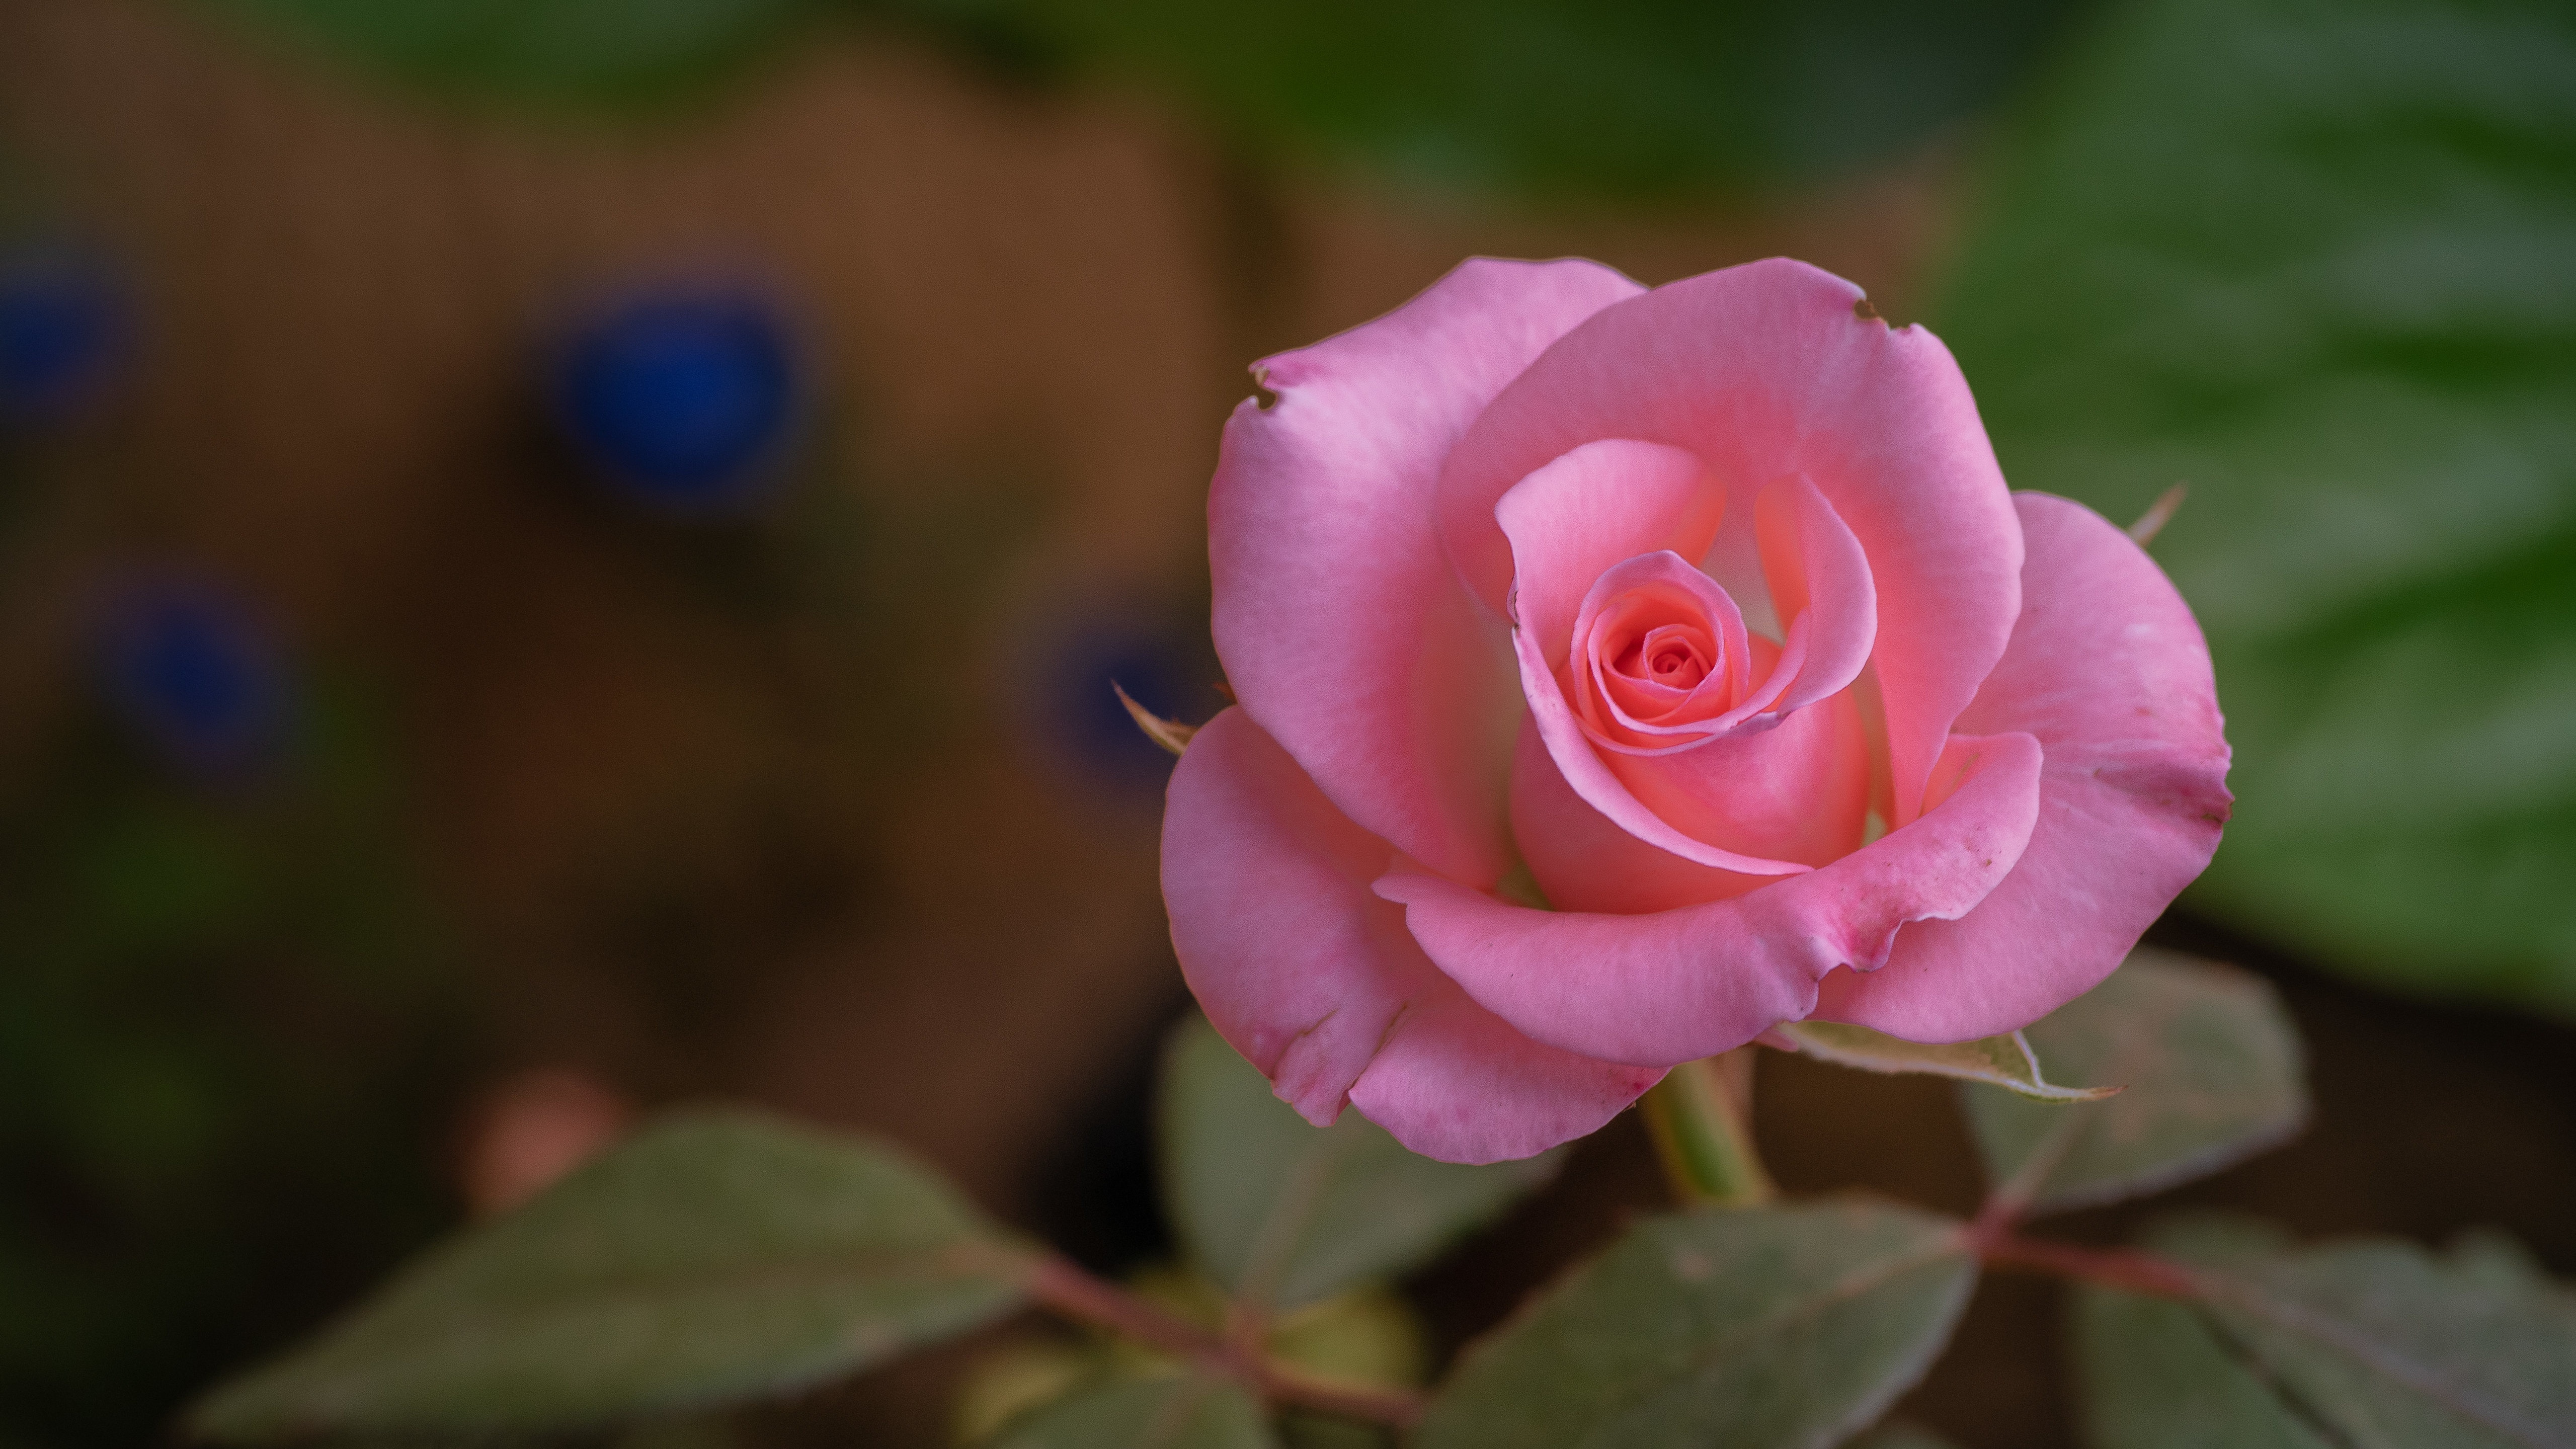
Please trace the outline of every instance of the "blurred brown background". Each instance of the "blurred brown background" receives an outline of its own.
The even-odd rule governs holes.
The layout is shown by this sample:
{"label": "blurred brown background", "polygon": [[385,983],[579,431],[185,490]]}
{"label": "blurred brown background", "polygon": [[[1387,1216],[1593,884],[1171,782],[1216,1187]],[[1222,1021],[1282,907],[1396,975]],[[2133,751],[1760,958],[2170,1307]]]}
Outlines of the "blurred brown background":
{"label": "blurred brown background", "polygon": [[[81,568],[140,542],[217,567],[275,612],[302,651],[362,659],[402,694],[403,750],[418,766],[421,847],[467,920],[514,1050],[571,1057],[658,1091],[731,1089],[898,1132],[997,1194],[1076,1091],[1166,1014],[1175,998],[1153,888],[1153,801],[1104,810],[1088,781],[1052,774],[1019,709],[1017,644],[1075,605],[1201,618],[1205,586],[1201,502],[1217,433],[1255,358],[1376,316],[1470,253],[1596,256],[1651,282],[1787,251],[1859,279],[1897,313],[1942,220],[1943,156],[1771,212],[1698,216],[1492,214],[1297,177],[1260,189],[1143,98],[1033,96],[891,37],[817,48],[718,111],[664,128],[573,130],[455,116],[286,59],[157,4],[12,1],[0,14],[7,139],[131,265],[151,326],[128,412],[56,467],[118,478],[115,490],[67,489],[14,573],[9,769],[25,771],[64,673],[47,601]],[[877,534],[837,570],[916,570],[889,637],[778,636],[689,577],[688,539],[647,536],[533,474],[524,405],[530,331],[568,292],[713,268],[751,270],[805,309],[835,424],[809,487],[844,494]],[[722,1021],[633,999],[633,934],[621,912],[693,916]],[[721,899],[601,900],[603,882],[657,880]],[[929,1061],[989,1089],[961,1097],[924,1076]],[[854,737],[901,739],[904,754],[846,747]]]}
{"label": "blurred brown background", "polygon": [[[1154,651],[1197,716],[1215,709],[1200,506],[1219,427],[1255,358],[1375,316],[1468,254],[1594,256],[1650,283],[1783,252],[1857,280],[1894,319],[1910,317],[1974,177],[1952,132],[1852,178],[1762,201],[1504,206],[1294,166],[1257,166],[1146,93],[1038,90],[890,29],[823,39],[688,116],[617,127],[437,107],[149,0],[0,0],[0,146],[126,270],[140,317],[128,390],[108,415],[29,450],[0,582],[0,796],[41,794],[84,710],[77,613],[85,582],[129,556],[183,559],[233,582],[312,669],[369,704],[393,781],[387,846],[424,887],[463,1024],[393,1107],[424,1176],[453,1192],[456,1144],[490,1085],[528,1067],[568,1067],[636,1104],[729,1095],[891,1135],[953,1172],[988,1206],[1106,1260],[1152,1251],[1141,1107],[1152,1043],[1184,1003],[1155,891],[1156,777],[1067,725],[1054,660],[1101,638]],[[2557,1271],[2576,1269],[2576,1036],[2561,1028],[2371,998],[2209,928],[2176,922],[2170,940],[2272,971],[2311,1037],[2321,1117],[2309,1140],[2191,1194],[2278,1213],[2304,1232],[2512,1227]],[[706,527],[640,516],[582,478],[545,436],[530,341],[585,292],[706,274],[748,278],[791,303],[819,380],[819,412],[790,489],[764,519]],[[1765,1072],[1759,1127],[1790,1187],[1864,1183],[1956,1208],[1974,1203],[1973,1161],[1943,1089],[1779,1062]],[[1454,1343],[1617,1218],[1659,1200],[1641,1135],[1624,1122],[1581,1151],[1566,1181],[1421,1287],[1427,1312]],[[1990,1287],[1916,1414],[1982,1449],[2069,1443],[2044,1287],[2004,1280]],[[935,1443],[955,1351],[761,1422],[792,1442]],[[219,1312],[223,1359],[262,1353],[381,1272],[402,1230]],[[355,1031],[327,1016],[290,1031]]]}

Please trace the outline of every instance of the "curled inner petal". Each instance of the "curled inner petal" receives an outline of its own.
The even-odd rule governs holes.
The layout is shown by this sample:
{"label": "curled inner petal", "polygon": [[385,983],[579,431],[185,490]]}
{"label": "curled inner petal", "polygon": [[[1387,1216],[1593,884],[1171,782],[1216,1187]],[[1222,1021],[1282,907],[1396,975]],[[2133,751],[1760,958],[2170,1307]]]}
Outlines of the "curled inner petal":
{"label": "curled inner petal", "polygon": [[[1704,544],[1709,512],[1693,503],[1715,489],[1693,457],[1668,448],[1614,441],[1575,450],[1533,473],[1504,496],[1495,513],[1514,549],[1516,643],[1534,724],[1563,784],[1616,827],[1699,868],[1735,877],[1773,876],[1832,861],[1860,845],[1874,752],[1850,690],[1869,657],[1877,606],[1866,559],[1821,492],[1804,474],[1777,478],[1754,498],[1764,596],[1788,621],[1784,645],[1751,633],[1733,597],[1673,544]],[[1638,539],[1671,541],[1614,561],[1607,549]],[[1693,875],[1673,888],[1697,893],[1720,885]],[[1578,601],[1569,586],[1593,569]],[[1548,853],[1522,841],[1524,860]],[[1515,823],[1537,816],[1515,806]]]}
{"label": "curled inner petal", "polygon": [[[1653,813],[1612,773],[1528,628],[1515,631],[1514,642],[1530,712],[1530,726],[1565,784],[1579,798],[1628,835],[1704,868],[1750,876],[1779,876],[1804,872],[1807,865],[1729,848],[1694,837]],[[1699,687],[1707,690],[1714,676]]]}
{"label": "curled inner petal", "polygon": [[[1636,677],[1640,676],[1671,689],[1688,690],[1711,674],[1715,650],[1704,629],[1689,625],[1666,625],[1657,627],[1635,646],[1632,656],[1623,656],[1621,673]],[[1642,670],[1628,666],[1628,657],[1633,657]]]}
{"label": "curled inner petal", "polygon": [[1565,682],[1588,736],[1611,747],[1666,748],[1707,734],[1710,721],[1724,721],[1745,689],[1756,650],[1740,612],[1722,587],[1669,551],[1628,559],[1604,572],[1589,591],[1577,621]]}
{"label": "curled inner petal", "polygon": [[1876,635],[1876,590],[1867,557],[1847,526],[1812,480],[1802,474],[1779,479],[1764,489],[1756,501],[1756,531],[1765,582],[1784,625],[1784,667],[1793,649],[1799,656],[1794,668],[1785,667],[1774,674],[1779,690],[1766,708],[1787,712],[1851,686],[1871,654]]}
{"label": "curled inner petal", "polygon": [[1609,438],[1579,447],[1534,471],[1496,505],[1495,513],[1514,538],[1516,568],[1508,598],[1508,617],[1539,639],[1551,667],[1563,664],[1588,590],[1603,571],[1622,559],[1659,550],[1676,550],[1689,557],[1706,549],[1717,528],[1725,497],[1695,455],[1668,446]]}

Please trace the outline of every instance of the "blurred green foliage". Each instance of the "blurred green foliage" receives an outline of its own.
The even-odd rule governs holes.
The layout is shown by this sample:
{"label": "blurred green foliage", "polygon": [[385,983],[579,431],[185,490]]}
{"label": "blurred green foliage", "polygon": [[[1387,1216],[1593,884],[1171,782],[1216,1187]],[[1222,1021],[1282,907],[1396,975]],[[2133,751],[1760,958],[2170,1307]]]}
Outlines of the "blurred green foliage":
{"label": "blurred green foliage", "polygon": [[179,1397],[339,1299],[454,1212],[432,1149],[453,1103],[465,1032],[439,940],[384,825],[390,779],[377,735],[325,701],[303,771],[273,794],[219,796],[161,778],[96,719],[76,726],[25,796],[0,802],[0,1321],[0,1443],[67,1445],[148,1442]]}
{"label": "blurred green foliage", "polygon": [[411,82],[457,93],[547,105],[626,105],[686,94],[767,49],[817,6],[814,0],[199,0],[204,4],[295,35]]}
{"label": "blurred green foliage", "polygon": [[2576,10],[2510,0],[2147,0],[2119,11],[2025,116],[1992,206],[1974,232],[1936,325],[1961,359],[2013,484],[2070,495],[2124,522],[2179,479],[2191,498],[2154,547],[2208,630],[2236,757],[2237,817],[2194,902],[2385,984],[2576,1010],[2576,386]]}
{"label": "blurred green foliage", "polygon": [[1998,97],[2077,8],[2067,0],[1982,0],[1936,8],[1885,0],[1764,0],[1692,4],[1682,0],[1497,0],[1402,4],[1339,0],[1288,6],[1224,6],[1177,0],[896,0],[899,11],[967,26],[1076,71],[1175,88],[1253,139],[1296,152],[1358,162],[1441,185],[1547,193],[1648,193],[1794,180],[1876,161]]}
{"label": "blurred green foliage", "polygon": [[855,13],[923,31],[1032,77],[1136,83],[1185,95],[1251,149],[1351,162],[1449,188],[1617,195],[1781,182],[1847,170],[1882,158],[1997,99],[2081,6],[2081,0],[1982,0],[1936,9],[1889,0],[1738,0],[1720,5],[1644,0],[1585,5],[1556,0],[1386,5],[1347,0],[1266,9],[1152,0],[332,0],[198,0],[295,34],[399,78],[457,95],[557,105],[615,106],[684,94],[728,75],[805,21]]}

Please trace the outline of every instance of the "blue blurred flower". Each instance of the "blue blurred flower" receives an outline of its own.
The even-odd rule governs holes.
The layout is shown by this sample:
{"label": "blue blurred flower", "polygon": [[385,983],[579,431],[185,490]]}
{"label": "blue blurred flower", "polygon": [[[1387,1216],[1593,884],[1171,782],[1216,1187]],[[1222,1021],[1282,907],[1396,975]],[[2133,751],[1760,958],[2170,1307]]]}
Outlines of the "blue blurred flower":
{"label": "blue blurred flower", "polygon": [[1057,755],[1095,783],[1111,789],[1159,795],[1172,765],[1172,756],[1143,733],[1114,693],[1113,683],[1155,714],[1197,724],[1219,703],[1200,680],[1208,668],[1169,629],[1111,612],[1071,618],[1060,631],[1050,631],[1037,724]]}
{"label": "blue blurred flower", "polygon": [[124,723],[181,772],[202,777],[239,779],[277,764],[287,750],[292,714],[288,671],[274,637],[240,598],[202,579],[159,574],[129,578],[110,592],[100,612],[95,643],[96,663],[109,703]]}
{"label": "blue blurred flower", "polygon": [[796,337],[774,307],[743,291],[673,289],[636,296],[600,312],[572,330],[558,353],[551,381],[558,418],[576,446],[611,483],[638,501],[672,513],[705,515],[743,511],[766,495],[781,473],[802,407],[803,377]]}
{"label": "blue blurred flower", "polygon": [[24,242],[0,248],[0,425],[61,423],[102,399],[121,369],[128,330],[124,294],[113,271],[97,256],[60,242]]}

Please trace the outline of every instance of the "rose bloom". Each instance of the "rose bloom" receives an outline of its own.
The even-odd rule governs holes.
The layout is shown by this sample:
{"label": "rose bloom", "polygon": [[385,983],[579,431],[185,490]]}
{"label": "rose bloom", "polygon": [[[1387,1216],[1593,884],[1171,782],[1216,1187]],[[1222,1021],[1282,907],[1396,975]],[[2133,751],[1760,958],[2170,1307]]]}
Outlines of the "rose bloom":
{"label": "rose bloom", "polygon": [[1314,1123],[1354,1105],[1420,1154],[1467,1163],[1527,1156],[1596,1129],[1677,1065],[1807,1018],[1855,1024],[1918,1042],[1955,1042],[2018,1029],[2092,987],[2210,858],[2229,810],[2226,745],[2201,631],[2160,569],[2118,527],[2066,499],[2008,491],[1959,368],[1936,337],[1879,321],[1852,284],[1779,258],[1646,289],[1597,263],[1469,261],[1393,314],[1254,368],[1273,401],[1246,400],[1228,422],[1209,499],[1216,644],[1237,701],[1197,732],[1169,783],[1161,872],[1179,962],[1214,1025]]}

